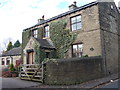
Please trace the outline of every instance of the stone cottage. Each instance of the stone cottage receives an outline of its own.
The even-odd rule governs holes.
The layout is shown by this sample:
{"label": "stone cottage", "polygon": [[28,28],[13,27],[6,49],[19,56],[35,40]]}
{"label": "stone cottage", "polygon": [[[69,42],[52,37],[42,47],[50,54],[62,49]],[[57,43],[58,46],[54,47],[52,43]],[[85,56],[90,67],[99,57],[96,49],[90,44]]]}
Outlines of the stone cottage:
{"label": "stone cottage", "polygon": [[14,48],[9,51],[8,51],[4,53],[0,56],[0,65],[3,67],[9,66],[8,65],[13,63],[14,67],[15,66],[19,63],[20,63],[21,58],[22,48],[20,47],[16,47],[18,48]]}
{"label": "stone cottage", "polygon": [[23,30],[22,35],[23,60],[23,64],[30,64],[39,63],[45,59],[46,58],[67,58],[80,57],[89,56],[87,57],[96,56],[101,56],[103,59],[102,63],[104,71],[108,73],[113,73],[117,71],[118,65],[118,49],[120,45],[118,45],[118,39],[120,36],[120,31],[118,25],[120,25],[119,21],[119,12],[114,2],[101,2],[95,1],[80,7],[77,6],[75,1],[72,5],[69,6],[69,11],[66,12],[59,15],[46,20],[45,21],[44,16],[40,19],[39,19],[37,24],[33,26]]}

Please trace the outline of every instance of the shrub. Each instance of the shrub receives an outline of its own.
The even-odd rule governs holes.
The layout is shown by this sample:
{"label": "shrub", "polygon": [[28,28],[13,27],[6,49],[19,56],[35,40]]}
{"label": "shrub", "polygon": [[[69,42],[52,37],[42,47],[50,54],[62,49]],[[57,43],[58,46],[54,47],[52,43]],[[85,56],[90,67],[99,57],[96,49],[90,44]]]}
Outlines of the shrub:
{"label": "shrub", "polygon": [[10,67],[10,71],[15,71],[14,65],[12,64],[10,64],[9,69]]}

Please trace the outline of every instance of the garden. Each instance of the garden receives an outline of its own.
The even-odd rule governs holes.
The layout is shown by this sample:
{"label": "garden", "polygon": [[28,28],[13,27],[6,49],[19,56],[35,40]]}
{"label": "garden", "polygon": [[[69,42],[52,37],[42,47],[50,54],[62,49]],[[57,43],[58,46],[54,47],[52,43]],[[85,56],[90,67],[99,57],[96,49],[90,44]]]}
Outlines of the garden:
{"label": "garden", "polygon": [[20,66],[15,66],[12,64],[9,65],[1,68],[3,69],[1,70],[2,72],[1,76],[4,77],[18,77],[19,73]]}

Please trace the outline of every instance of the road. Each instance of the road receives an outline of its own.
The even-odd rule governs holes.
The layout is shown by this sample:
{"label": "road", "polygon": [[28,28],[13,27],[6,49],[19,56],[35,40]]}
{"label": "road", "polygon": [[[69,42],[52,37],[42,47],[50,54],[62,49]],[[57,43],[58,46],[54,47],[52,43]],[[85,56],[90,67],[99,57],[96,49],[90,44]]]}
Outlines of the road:
{"label": "road", "polygon": [[[116,88],[120,87],[120,80],[115,80],[115,81],[102,85],[97,88]],[[118,84],[118,82],[119,82],[119,83]],[[120,89],[119,88],[119,90],[120,90]]]}
{"label": "road", "polygon": [[[21,80],[18,78],[0,78],[0,84],[2,83],[2,85],[0,85],[0,87],[1,88],[25,88],[33,86],[37,86],[41,84],[38,82],[33,82],[29,81]],[[1,86],[2,86],[3,87],[1,87]]]}

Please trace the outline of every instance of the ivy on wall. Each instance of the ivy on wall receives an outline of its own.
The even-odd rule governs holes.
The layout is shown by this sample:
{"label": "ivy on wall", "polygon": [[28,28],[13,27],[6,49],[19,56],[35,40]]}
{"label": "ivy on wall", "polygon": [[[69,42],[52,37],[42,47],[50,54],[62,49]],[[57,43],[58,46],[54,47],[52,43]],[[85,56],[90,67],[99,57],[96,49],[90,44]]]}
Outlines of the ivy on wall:
{"label": "ivy on wall", "polygon": [[24,49],[27,44],[29,40],[31,31],[29,30],[25,31],[23,31],[22,34],[22,48]]}
{"label": "ivy on wall", "polygon": [[42,62],[45,58],[45,50],[39,47],[41,46],[35,43],[34,49],[35,55],[35,63],[37,64]]}
{"label": "ivy on wall", "polygon": [[44,29],[45,28],[41,27],[37,29],[38,31],[38,37],[36,38],[41,39],[43,38],[43,33]]}
{"label": "ivy on wall", "polygon": [[71,30],[67,29],[66,30],[67,20],[63,19],[65,20],[61,20],[50,23],[50,37],[54,44],[56,48],[56,57],[59,58],[64,58],[65,54],[69,49],[71,45],[75,39],[77,35],[76,33],[70,33],[70,31]]}

